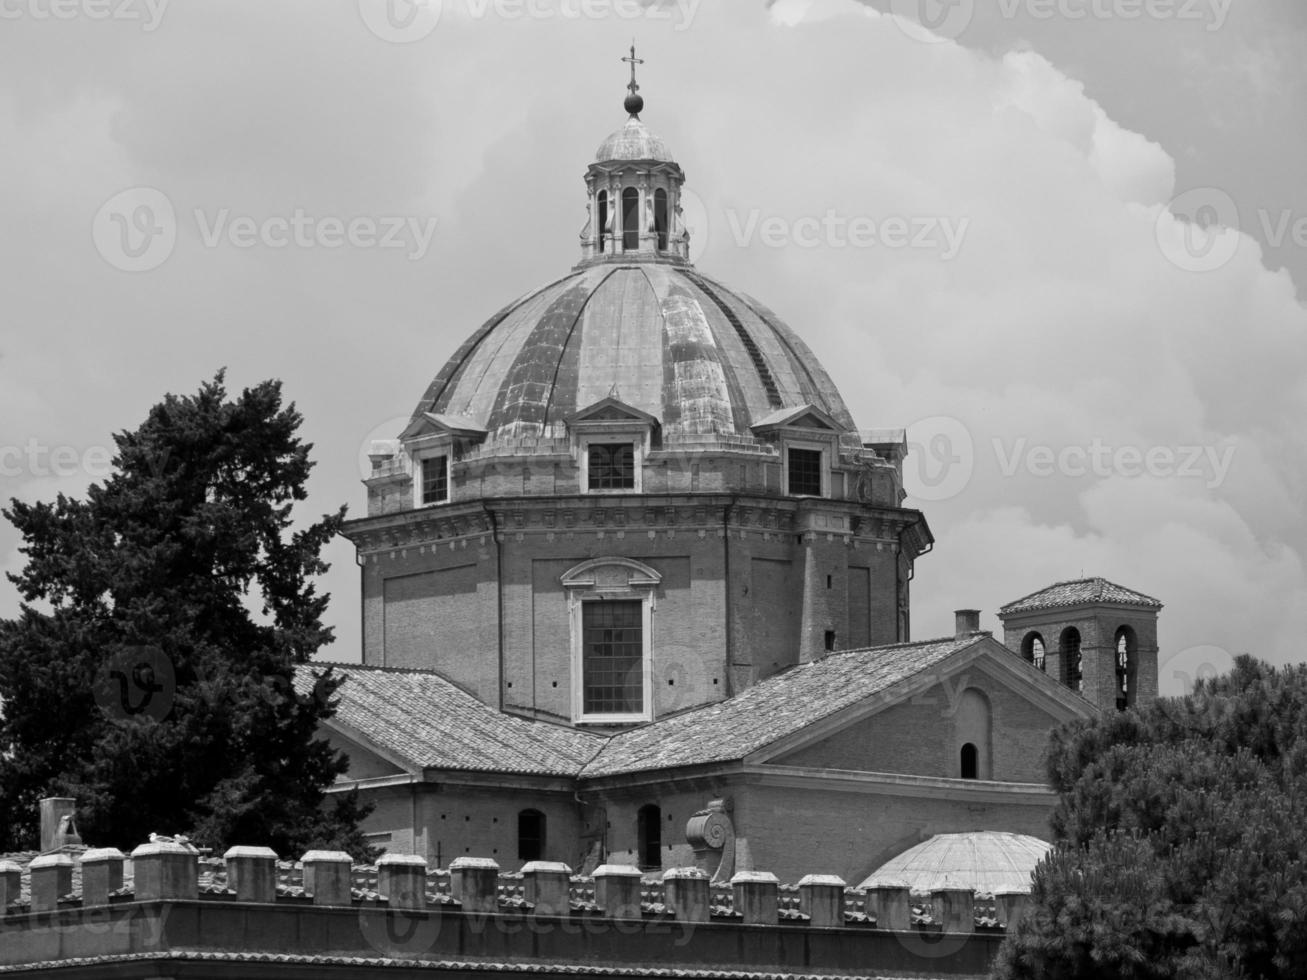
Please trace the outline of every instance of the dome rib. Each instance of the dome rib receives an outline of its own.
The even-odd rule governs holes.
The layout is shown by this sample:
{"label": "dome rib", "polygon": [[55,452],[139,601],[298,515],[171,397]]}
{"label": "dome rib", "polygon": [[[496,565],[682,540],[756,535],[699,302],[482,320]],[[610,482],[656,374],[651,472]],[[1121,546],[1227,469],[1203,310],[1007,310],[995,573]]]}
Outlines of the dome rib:
{"label": "dome rib", "polygon": [[768,309],[751,297],[742,296],[746,304],[764,325],[768,327],[788,354],[795,368],[796,376],[807,380],[811,394],[806,396],[806,400],[824,409],[852,432],[857,427],[842,401],[833,404],[827,393],[836,390],[832,380],[805,342]]}
{"label": "dome rib", "polygon": [[462,344],[433,380],[412,415],[414,421],[425,412],[439,412],[442,397],[456,385],[472,355],[493,331],[513,314],[548,290],[579,275],[576,273],[547,284],[521,297],[503,308]]}
{"label": "dome rib", "polygon": [[[559,386],[559,380],[565,360],[574,357],[579,363],[580,347],[571,342],[577,328],[592,299],[615,274],[619,270],[613,269],[602,277],[589,292],[580,306],[565,342],[563,350],[556,364],[545,406],[544,420],[547,425],[551,413],[554,409],[554,402]],[[561,414],[566,414],[572,410],[565,406]],[[575,405],[576,410],[586,406]]]}
{"label": "dome rib", "polygon": [[572,286],[556,298],[540,320],[524,339],[497,393],[487,426],[490,431],[506,429],[513,435],[540,435],[548,422],[548,412],[557,388],[560,365],[567,353],[573,335],[588,303],[617,270],[609,270],[596,285],[584,280]]}
{"label": "dome rib", "polygon": [[784,407],[779,388],[762,352],[737,315],[723,300],[709,281],[697,273],[686,271],[685,275],[701,289],[718,308],[735,330],[751,360],[765,391],[770,407],[776,409]]}

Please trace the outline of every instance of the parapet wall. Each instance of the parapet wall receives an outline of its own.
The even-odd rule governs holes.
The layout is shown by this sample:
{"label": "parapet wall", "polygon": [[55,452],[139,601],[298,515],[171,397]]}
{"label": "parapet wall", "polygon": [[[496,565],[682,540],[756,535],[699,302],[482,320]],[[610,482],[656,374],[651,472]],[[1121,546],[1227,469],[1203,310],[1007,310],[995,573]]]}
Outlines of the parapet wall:
{"label": "parapet wall", "polygon": [[203,857],[186,844],[151,842],[126,855],[112,849],[42,855],[26,868],[0,862],[0,973],[54,963],[118,964],[167,959],[174,976],[187,975],[176,963],[214,961],[350,965],[362,977],[377,964],[432,964],[466,977],[529,970],[550,973],[620,967],[625,976],[699,976],[711,971],[756,975],[980,976],[986,973],[1007,924],[1019,918],[1027,896],[1011,894],[980,898],[963,889],[939,891],[915,904],[906,887],[850,889],[838,878],[811,875],[788,887],[766,872],[741,872],[728,884],[714,885],[700,869],[672,869],[655,881],[631,866],[604,865],[589,877],[575,876],[566,865],[534,862],[518,873],[504,875],[493,860],[461,857],[447,869],[429,869],[421,857],[388,854],[374,867],[354,866],[344,853],[310,852],[297,862],[282,862],[267,848],[231,848],[221,860]]}

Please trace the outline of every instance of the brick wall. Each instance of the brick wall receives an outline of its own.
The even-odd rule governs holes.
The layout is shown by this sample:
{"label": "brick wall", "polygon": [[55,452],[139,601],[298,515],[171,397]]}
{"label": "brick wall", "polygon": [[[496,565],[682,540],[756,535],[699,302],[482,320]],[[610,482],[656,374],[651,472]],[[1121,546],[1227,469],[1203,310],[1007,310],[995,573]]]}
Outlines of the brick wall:
{"label": "brick wall", "polygon": [[741,786],[734,795],[736,832],[756,869],[772,871],[784,881],[806,873],[837,874],[855,886],[892,857],[936,834],[989,830],[999,830],[1050,839],[1048,822],[1054,798],[1051,793],[1045,798],[1023,803],[968,801],[962,793],[949,796],[876,795],[819,788],[816,784],[807,787]]}
{"label": "brick wall", "polygon": [[1047,650],[1047,673],[1061,682],[1065,667],[1060,645],[1064,630],[1073,626],[1081,634],[1083,693],[1087,700],[1105,710],[1116,710],[1116,631],[1123,626],[1133,628],[1136,638],[1136,697],[1144,702],[1157,697],[1158,673],[1158,635],[1156,610],[1138,607],[1103,604],[1011,614],[1004,619],[1004,644],[1020,654],[1023,641],[1028,634],[1036,632],[1042,636]]}
{"label": "brick wall", "polygon": [[392,853],[419,854],[433,866],[447,867],[451,860],[466,856],[491,857],[507,870],[518,870],[524,862],[519,859],[518,814],[524,809],[536,809],[546,817],[545,860],[560,861],[580,869],[588,850],[584,816],[571,791],[533,788],[529,779],[519,787],[483,787],[453,783],[420,783],[368,790],[365,797],[377,807],[363,824],[364,833],[388,835],[388,839],[373,839],[373,843]]}
{"label": "brick wall", "polygon": [[1044,783],[1042,757],[1050,729],[1060,721],[1013,690],[975,662],[904,702],[896,704],[819,742],[776,761],[784,765],[960,778],[960,747],[974,736],[958,727],[965,720],[958,710],[965,690],[979,691],[990,705],[989,745],[980,745],[981,752],[992,751],[988,766],[982,757],[981,772],[998,781]]}
{"label": "brick wall", "polygon": [[[497,502],[493,520],[482,510],[439,508],[399,515],[354,534],[365,554],[363,573],[364,663],[437,670],[491,705],[500,703],[501,582],[505,704],[547,718],[569,721],[572,716],[572,625],[561,575],[590,558],[628,557],[649,565],[663,575],[655,613],[653,701],[658,715],[718,701],[797,661],[823,656],[830,633],[837,649],[897,642],[901,567],[892,512],[878,512],[883,519],[865,521],[859,505],[760,498],[586,498]],[[505,466],[487,467],[482,478],[508,478]],[[495,531],[461,530],[480,523]],[[530,468],[512,479],[535,479]]]}

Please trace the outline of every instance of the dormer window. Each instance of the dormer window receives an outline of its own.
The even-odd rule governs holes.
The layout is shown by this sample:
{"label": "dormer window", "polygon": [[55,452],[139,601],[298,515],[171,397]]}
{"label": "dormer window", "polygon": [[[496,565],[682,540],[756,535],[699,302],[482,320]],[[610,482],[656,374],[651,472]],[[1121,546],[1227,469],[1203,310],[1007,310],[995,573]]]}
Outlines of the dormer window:
{"label": "dormer window", "polygon": [[452,470],[457,455],[466,451],[468,446],[484,441],[487,433],[474,420],[463,417],[423,413],[415,418],[401,436],[400,441],[412,464],[413,488],[413,508],[418,509],[450,503],[452,499]]}
{"label": "dormer window", "polygon": [[444,455],[425,458],[421,460],[421,505],[426,506],[445,503],[449,501],[449,457]]}
{"label": "dormer window", "polygon": [[648,413],[624,403],[615,394],[579,411],[566,420],[580,471],[579,486],[582,493],[642,493],[642,473],[645,459],[653,444],[653,435],[659,421]]}
{"label": "dormer window", "polygon": [[798,497],[832,497],[832,466],[837,457],[840,426],[830,415],[813,405],[780,409],[752,426],[753,431],[776,448],[781,460],[781,488],[784,493]]}

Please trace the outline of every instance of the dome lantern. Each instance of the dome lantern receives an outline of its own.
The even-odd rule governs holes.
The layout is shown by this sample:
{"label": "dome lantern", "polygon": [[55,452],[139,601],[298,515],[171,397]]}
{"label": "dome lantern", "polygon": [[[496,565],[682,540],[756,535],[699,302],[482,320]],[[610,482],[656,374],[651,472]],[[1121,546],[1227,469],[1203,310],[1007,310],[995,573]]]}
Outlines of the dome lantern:
{"label": "dome lantern", "polygon": [[613,261],[649,261],[688,265],[689,237],[683,218],[680,194],[686,178],[662,139],[651,132],[639,118],[645,107],[636,75],[636,67],[643,64],[632,44],[630,55],[621,59],[632,67],[624,108],[630,118],[602,143],[586,175],[589,219],[581,233],[582,265]]}

